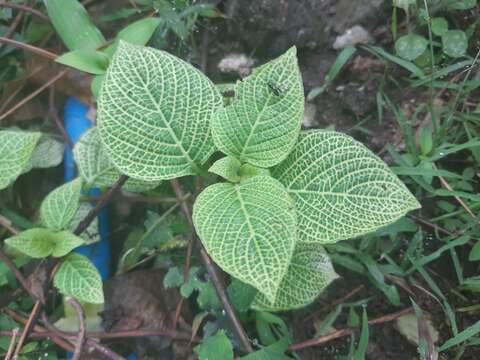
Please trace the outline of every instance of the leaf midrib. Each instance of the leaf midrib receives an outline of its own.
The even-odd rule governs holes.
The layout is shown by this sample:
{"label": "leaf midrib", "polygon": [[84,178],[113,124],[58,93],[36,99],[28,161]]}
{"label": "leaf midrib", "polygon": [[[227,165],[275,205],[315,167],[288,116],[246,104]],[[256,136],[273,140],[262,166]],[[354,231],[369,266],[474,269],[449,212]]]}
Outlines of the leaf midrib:
{"label": "leaf midrib", "polygon": [[185,149],[166,119],[164,114],[156,100],[154,98],[147,84],[143,80],[142,76],[138,73],[138,69],[135,67],[133,67],[136,74],[143,88],[154,105],[164,124],[169,133],[175,142],[176,145],[180,150],[182,154],[185,158],[194,171],[198,173],[199,169],[191,157]]}

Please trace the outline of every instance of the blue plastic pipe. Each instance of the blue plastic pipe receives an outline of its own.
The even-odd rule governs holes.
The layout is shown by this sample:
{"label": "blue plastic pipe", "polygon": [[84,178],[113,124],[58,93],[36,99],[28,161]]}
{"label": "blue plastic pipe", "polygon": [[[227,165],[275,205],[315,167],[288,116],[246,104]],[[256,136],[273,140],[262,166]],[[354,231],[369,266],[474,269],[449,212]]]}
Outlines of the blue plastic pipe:
{"label": "blue plastic pipe", "polygon": [[[88,257],[98,270],[103,280],[107,279],[110,273],[111,255],[110,243],[108,238],[109,234],[109,227],[107,211],[104,209],[98,214],[100,241],[95,243],[77,248],[74,251]],[[75,144],[88,129],[92,127],[92,121],[87,118],[88,107],[83,104],[71,96],[64,107],[64,125],[67,133],[74,144]],[[64,163],[64,178],[66,182],[70,181],[77,177],[76,169],[72,150],[68,144],[65,144]],[[100,189],[93,189],[89,191],[89,195],[96,196],[100,195]],[[126,360],[137,360],[136,356],[132,354]],[[73,354],[68,354],[69,360]]]}
{"label": "blue plastic pipe", "polygon": [[[95,243],[77,248],[75,251],[88,257],[97,268],[103,280],[107,279],[110,273],[111,257],[110,246],[108,238],[109,232],[109,226],[107,213],[105,209],[100,212],[98,217],[99,223],[99,233],[101,240]],[[91,120],[87,118],[88,107],[73,98],[69,98],[64,109],[64,125],[67,133],[74,144],[78,141],[83,134],[93,125]],[[64,158],[64,178],[66,182],[73,180],[77,175],[72,150],[66,143]],[[97,196],[100,194],[100,189],[91,189],[88,195]]]}

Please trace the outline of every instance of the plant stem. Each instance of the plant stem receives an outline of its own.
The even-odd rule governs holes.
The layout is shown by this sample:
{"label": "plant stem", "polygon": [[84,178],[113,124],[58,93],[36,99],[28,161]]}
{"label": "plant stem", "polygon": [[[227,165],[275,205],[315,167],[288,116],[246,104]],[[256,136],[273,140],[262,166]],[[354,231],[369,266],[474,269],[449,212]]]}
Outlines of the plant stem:
{"label": "plant stem", "polygon": [[79,235],[88,228],[91,223],[97,216],[102,209],[108,204],[112,197],[117,191],[121,189],[121,188],[128,179],[128,175],[121,175],[119,178],[108,191],[104,193],[104,194],[97,203],[96,205],[78,225],[76,229],[75,229],[73,233],[78,236]]}
{"label": "plant stem", "polygon": [[4,37],[0,37],[0,43],[10,45],[16,48],[21,49],[27,50],[38,55],[46,58],[50,60],[54,60],[59,56],[56,54],[48,51],[34,46]]}
{"label": "plant stem", "polygon": [[[252,348],[245,331],[243,328],[241,323],[236,314],[234,309],[229,300],[225,290],[221,282],[215,265],[203,246],[200,241],[197,241],[197,234],[195,230],[191,213],[188,206],[185,202],[181,202],[181,208],[186,218],[193,236],[192,235],[192,240],[196,242],[199,248],[202,261],[208,272],[220,301],[225,311],[233,326],[239,340],[245,352],[249,353],[253,352],[253,348]],[[184,197],[184,193],[177,179],[171,180],[171,186],[180,202]]]}
{"label": "plant stem", "polygon": [[71,360],[80,360],[82,352],[82,348],[85,341],[86,328],[85,327],[85,315],[81,305],[78,301],[71,297],[67,302],[74,308],[77,313],[77,315],[79,322],[79,329],[77,341],[73,355]]}
{"label": "plant stem", "polygon": [[0,2],[0,7],[3,7],[17,10],[30,13],[36,16],[41,19],[49,22],[50,18],[46,15],[40,11],[26,5],[19,4],[8,2]]}

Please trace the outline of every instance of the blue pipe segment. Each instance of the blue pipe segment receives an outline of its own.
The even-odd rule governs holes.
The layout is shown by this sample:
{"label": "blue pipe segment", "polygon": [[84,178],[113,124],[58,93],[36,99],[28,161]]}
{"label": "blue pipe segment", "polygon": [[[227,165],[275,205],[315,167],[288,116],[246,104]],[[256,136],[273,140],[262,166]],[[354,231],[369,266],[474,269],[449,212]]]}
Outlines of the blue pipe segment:
{"label": "blue pipe segment", "polygon": [[[108,216],[105,209],[100,212],[98,217],[99,225],[99,233],[101,241],[75,249],[76,252],[88,257],[97,268],[103,280],[107,279],[110,273],[111,257],[110,246],[108,238],[109,230]],[[64,108],[64,123],[65,129],[71,140],[75,144],[86,131],[93,126],[92,121],[87,118],[88,107],[78,101],[74,98],[70,97],[67,102]],[[77,176],[72,149],[66,143],[64,157],[64,178],[66,182],[73,180]],[[96,196],[100,195],[100,189],[91,189],[88,195]]]}
{"label": "blue pipe segment", "polygon": [[[109,277],[111,264],[111,252],[109,238],[110,231],[107,212],[104,208],[98,215],[100,241],[95,243],[77,248],[74,251],[89,258],[99,272],[104,282]],[[87,117],[88,107],[83,104],[71,96],[64,107],[64,124],[66,132],[74,144],[77,143],[80,138],[87,130],[93,126],[92,121]],[[77,174],[72,150],[68,144],[65,144],[64,159],[64,178],[65,182],[70,181],[77,177]],[[89,195],[95,196],[99,196],[101,193],[100,189],[94,188],[89,191]],[[126,360],[137,360],[136,355],[132,354]],[[69,352],[68,356],[69,360],[73,356]]]}

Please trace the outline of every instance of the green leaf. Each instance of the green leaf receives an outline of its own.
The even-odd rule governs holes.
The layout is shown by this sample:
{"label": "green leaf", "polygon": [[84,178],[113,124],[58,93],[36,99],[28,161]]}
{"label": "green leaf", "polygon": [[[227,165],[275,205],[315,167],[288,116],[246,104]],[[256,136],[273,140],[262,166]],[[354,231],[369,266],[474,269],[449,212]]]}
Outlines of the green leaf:
{"label": "green leaf", "polygon": [[222,329],[213,336],[208,337],[204,342],[193,349],[198,356],[199,360],[212,360],[216,359],[229,360],[233,360],[234,357],[232,344]]}
{"label": "green leaf", "polygon": [[288,337],[285,337],[270,345],[252,353],[240,358],[240,360],[291,360],[292,358],[285,355],[284,353],[288,350],[288,346],[290,345],[290,341]]}
{"label": "green leaf", "polygon": [[442,46],[443,52],[449,56],[454,58],[461,57],[465,55],[468,48],[468,40],[467,36],[464,31],[458,30],[448,30],[442,37]]}
{"label": "green leaf", "polygon": [[96,75],[100,75],[105,73],[107,69],[109,64],[109,60],[108,56],[98,51],[92,50],[75,50],[64,54],[57,58],[55,61],[61,64],[72,67],[79,70],[92,74]]}
{"label": "green leaf", "polygon": [[448,30],[449,26],[448,22],[445,18],[441,17],[437,17],[432,19],[432,21],[431,28],[433,33],[438,36],[443,36]]}
{"label": "green leaf", "polygon": [[230,301],[231,300],[232,304],[237,311],[241,312],[245,312],[250,309],[250,307],[258,291],[253,287],[239,280],[234,278],[227,290]]}
{"label": "green leaf", "polygon": [[365,360],[366,358],[368,342],[369,342],[369,333],[368,318],[366,309],[364,307],[363,311],[362,320],[362,327],[361,332],[360,339],[357,350],[355,352],[353,358],[353,360]]}
{"label": "green leaf", "polygon": [[35,149],[32,154],[26,167],[23,171],[24,173],[29,171],[34,168],[48,168],[58,166],[63,161],[64,144],[50,136],[42,135]]}
{"label": "green leaf", "polygon": [[293,47],[282,56],[258,68],[246,79],[237,83],[234,90],[235,96],[230,105],[221,108],[213,119],[212,126],[212,132],[216,146],[224,153],[235,157],[242,162],[247,162],[253,165],[268,168],[282,161],[292,149],[297,139],[303,115],[304,97],[301,75],[297,63],[296,48]]}
{"label": "green leaf", "polygon": [[75,248],[84,244],[84,240],[67,231],[55,232],[50,229],[38,228],[34,228],[22,232],[17,235],[5,240],[8,245],[25,254],[33,258],[44,258],[51,255],[55,257],[63,257]]}
{"label": "green leaf", "polygon": [[272,170],[272,176],[283,184],[294,201],[297,209],[299,241],[314,243],[332,243],[364,234],[394,222],[410,210],[416,209],[421,206],[400,180],[389,170],[388,166],[363,145],[347,135],[335,132],[318,130],[302,133],[295,148],[285,161]]}
{"label": "green leaf", "polygon": [[339,277],[334,270],[328,255],[322,247],[316,244],[297,243],[293,257],[287,273],[283,279],[279,288],[275,302],[269,302],[264,295],[258,293],[252,306],[254,309],[266,311],[282,311],[300,308],[308,305],[313,302],[318,295],[334,280]]}
{"label": "green leaf", "polygon": [[66,229],[67,227],[74,217],[79,205],[82,185],[81,179],[76,179],[57,188],[48,194],[46,198],[43,201],[40,208],[40,219],[42,224],[49,228],[56,230]]}
{"label": "green leaf", "polygon": [[[78,236],[83,239],[86,245],[100,241],[101,239],[99,232],[99,224],[98,217],[95,217],[87,228]],[[81,202],[72,220],[68,225],[68,229],[73,233],[83,219],[84,220],[88,214],[93,208],[93,205],[87,202]]]}
{"label": "green leaf", "polygon": [[55,29],[69,50],[92,49],[96,49],[105,43],[105,39],[101,33],[92,22],[87,12],[78,0],[44,0],[47,11],[51,21]]}
{"label": "green leaf", "polygon": [[42,134],[38,132],[29,132],[17,130],[4,130],[0,132],[0,190],[5,188],[15,181],[19,175],[21,175],[25,168],[28,167],[29,161]]}
{"label": "green leaf", "polygon": [[450,4],[449,5],[450,8],[456,10],[468,10],[474,8],[477,4],[477,0],[459,0]]}
{"label": "green leaf", "polygon": [[[74,158],[78,168],[80,176],[84,179],[86,183],[93,187],[106,188],[112,186],[122,174],[114,166],[110,160],[101,143],[97,127],[95,127],[88,130],[80,139],[74,147]],[[154,188],[159,185],[159,181],[144,181],[129,178],[122,188],[126,191],[135,192],[143,192]]]}
{"label": "green leaf", "polygon": [[98,122],[101,139],[112,162],[120,171],[134,178],[149,181],[175,178],[200,172],[199,166],[205,163],[215,149],[210,133],[210,121],[213,115],[222,102],[221,96],[209,79],[191,65],[165,52],[149,48],[131,45],[121,41],[112,61],[103,83],[99,101]]}
{"label": "green leaf", "polygon": [[66,255],[76,248],[85,244],[84,240],[80,237],[75,235],[69,231],[60,231],[62,232],[55,233],[53,238],[54,246],[51,255],[54,257],[62,257]]}
{"label": "green leaf", "polygon": [[458,345],[467,340],[480,333],[480,321],[477,321],[472,325],[459,333],[455,336],[446,341],[444,344],[439,347],[439,351],[443,352],[444,351],[454,346]]}
{"label": "green leaf", "polygon": [[280,283],[288,268],[293,252],[296,240],[296,219],[295,210],[292,202],[279,182],[267,176],[257,176],[238,184],[222,183],[209,186],[198,196],[193,209],[193,218],[196,230],[207,251],[216,263],[225,271],[240,280],[255,287],[271,301],[275,300]]}
{"label": "green leaf", "polygon": [[142,19],[132,23],[123,29],[118,33],[114,43],[103,51],[111,57],[115,52],[118,46],[119,41],[122,40],[134,45],[146,45],[161,22],[159,18],[148,17],[150,18]]}
{"label": "green leaf", "polygon": [[241,165],[240,161],[233,157],[228,156],[218,160],[210,167],[208,171],[216,174],[231,182],[235,183],[240,181],[240,169]]}
{"label": "green leaf", "polygon": [[432,151],[433,147],[433,133],[431,128],[427,126],[421,129],[420,138],[420,143],[421,151],[423,155],[427,155]]}
{"label": "green leaf", "polygon": [[10,246],[30,257],[35,258],[45,258],[51,254],[55,246],[53,239],[53,233],[51,229],[37,228],[26,230],[15,236],[6,239],[5,242]]}
{"label": "green leaf", "polygon": [[94,265],[85,256],[71,252],[66,258],[55,275],[54,280],[54,284],[62,294],[74,297],[78,300],[90,303],[103,303],[104,301],[102,282],[100,275]]}
{"label": "green leaf", "polygon": [[477,242],[470,251],[469,256],[469,261],[479,261],[480,259],[480,241],[477,241]]}
{"label": "green leaf", "polygon": [[313,88],[309,93],[307,97],[307,101],[311,101],[324,92],[327,88],[335,79],[339,74],[345,65],[352,57],[356,52],[355,46],[351,45],[344,48],[338,55],[335,61],[325,77],[325,82],[322,86]]}
{"label": "green leaf", "polygon": [[401,37],[396,41],[395,46],[396,51],[399,56],[407,60],[414,60],[420,56],[427,49],[428,41],[424,37],[414,34],[410,34]]}

